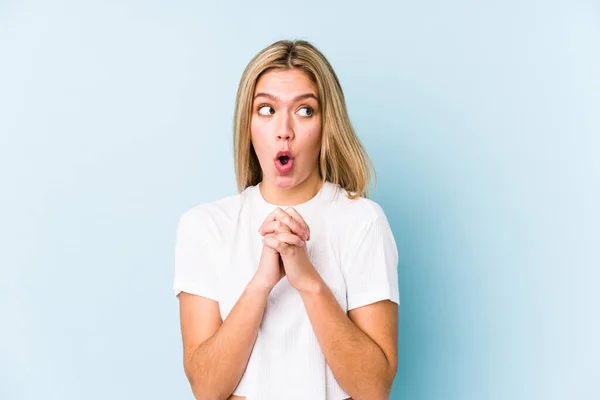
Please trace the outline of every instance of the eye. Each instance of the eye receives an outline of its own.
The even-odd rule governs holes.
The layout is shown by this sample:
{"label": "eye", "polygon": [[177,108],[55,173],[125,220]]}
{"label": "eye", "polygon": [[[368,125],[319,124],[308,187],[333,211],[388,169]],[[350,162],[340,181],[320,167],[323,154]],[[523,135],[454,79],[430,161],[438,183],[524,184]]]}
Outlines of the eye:
{"label": "eye", "polygon": [[275,111],[274,110],[271,106],[264,104],[263,104],[258,107],[258,113],[261,115],[270,115],[274,114]]}
{"label": "eye", "polygon": [[[314,111],[312,107],[307,106],[300,108],[300,115],[309,117],[313,115]],[[304,109],[304,113],[303,111]]]}

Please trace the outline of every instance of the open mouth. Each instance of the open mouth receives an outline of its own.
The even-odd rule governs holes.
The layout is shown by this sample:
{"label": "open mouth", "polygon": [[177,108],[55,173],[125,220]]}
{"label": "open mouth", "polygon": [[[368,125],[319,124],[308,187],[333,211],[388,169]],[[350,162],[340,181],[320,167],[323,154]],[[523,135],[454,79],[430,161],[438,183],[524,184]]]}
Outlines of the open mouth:
{"label": "open mouth", "polygon": [[291,153],[287,151],[283,151],[278,153],[275,159],[275,166],[277,170],[280,174],[286,174],[290,172],[292,168],[294,163],[294,159],[291,154]]}

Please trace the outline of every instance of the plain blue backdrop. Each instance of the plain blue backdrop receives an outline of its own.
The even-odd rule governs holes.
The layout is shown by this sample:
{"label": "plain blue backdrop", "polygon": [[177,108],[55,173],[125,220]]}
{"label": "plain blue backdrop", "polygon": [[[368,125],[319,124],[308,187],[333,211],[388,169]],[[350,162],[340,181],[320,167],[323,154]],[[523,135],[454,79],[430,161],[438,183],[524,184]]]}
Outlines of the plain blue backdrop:
{"label": "plain blue backdrop", "polygon": [[0,1],[0,400],[192,399],[183,371],[177,302],[172,291],[175,230],[179,216],[192,206],[236,193],[232,153],[232,117],[237,83],[247,63],[261,49],[279,39],[310,39],[331,61],[343,85],[351,118],[378,171],[378,186],[372,197],[386,211],[398,243],[400,296],[399,367],[391,399],[429,400],[448,399],[600,399],[600,294],[600,6],[594,1],[530,1],[316,2],[79,1]]}

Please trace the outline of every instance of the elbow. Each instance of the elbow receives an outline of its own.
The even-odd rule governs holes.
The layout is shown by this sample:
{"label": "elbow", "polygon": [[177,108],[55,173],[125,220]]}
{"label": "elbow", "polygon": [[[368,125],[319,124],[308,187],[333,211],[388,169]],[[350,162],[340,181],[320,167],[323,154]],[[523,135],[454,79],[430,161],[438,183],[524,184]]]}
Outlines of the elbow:
{"label": "elbow", "polygon": [[191,390],[196,400],[227,400],[229,396],[222,393],[221,389],[213,385],[207,385],[205,381],[194,378],[191,374],[187,374],[187,375]]}
{"label": "elbow", "polygon": [[384,379],[382,379],[380,390],[381,390],[381,399],[388,400],[391,394],[394,380],[396,375],[397,369],[397,363],[392,364],[388,364],[389,368],[386,374]]}
{"label": "elbow", "polygon": [[359,395],[356,395],[351,398],[354,400],[389,400],[391,393],[391,385],[381,385],[380,387],[363,396]]}
{"label": "elbow", "polygon": [[353,400],[389,400],[391,395],[393,383],[395,379],[397,367],[395,362],[394,364],[387,363],[385,369],[381,369],[373,375],[369,376],[366,381],[372,383],[369,385],[358,385],[362,386],[362,390],[356,388],[352,392],[347,390],[347,392]]}
{"label": "elbow", "polygon": [[391,396],[392,388],[396,373],[396,368],[391,365],[386,373],[381,375],[377,382],[376,386],[372,387],[372,391],[368,395],[364,396],[358,396],[352,398],[355,400],[389,400],[390,396]]}
{"label": "elbow", "polygon": [[206,366],[199,365],[198,360],[194,361],[194,356],[200,346],[198,346],[190,358],[184,358],[184,371],[195,400],[227,400],[230,396],[230,394],[223,393],[227,390],[223,386],[219,384],[212,378],[201,372],[207,370]]}
{"label": "elbow", "polygon": [[384,379],[382,379],[380,389],[380,399],[384,400],[388,400],[391,394],[392,389],[396,374],[396,366],[390,366],[389,370]]}
{"label": "elbow", "polygon": [[397,356],[392,358],[386,356],[386,362],[387,360],[385,371],[382,375],[382,379],[379,381],[378,394],[377,399],[388,400],[391,394],[394,380],[395,380],[398,365]]}
{"label": "elbow", "polygon": [[194,395],[194,398],[197,400],[221,400],[226,398],[208,394],[201,392],[193,391]]}
{"label": "elbow", "polygon": [[191,384],[191,388],[195,399],[198,400],[227,400],[230,396],[220,393],[216,392],[215,390],[207,387],[195,384]]}
{"label": "elbow", "polygon": [[392,385],[391,382],[388,386],[387,383],[384,388],[382,390],[381,397],[378,397],[383,400],[388,400],[390,397],[392,389]]}
{"label": "elbow", "polygon": [[391,393],[393,380],[385,379],[378,380],[377,384],[372,386],[361,393],[356,392],[352,393],[348,392],[349,395],[351,395],[351,399],[356,400],[389,400]]}

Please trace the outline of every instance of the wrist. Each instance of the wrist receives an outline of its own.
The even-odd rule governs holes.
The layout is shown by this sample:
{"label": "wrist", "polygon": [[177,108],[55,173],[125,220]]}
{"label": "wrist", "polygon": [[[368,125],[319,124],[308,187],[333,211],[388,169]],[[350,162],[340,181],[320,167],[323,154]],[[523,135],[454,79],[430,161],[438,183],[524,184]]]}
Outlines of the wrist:
{"label": "wrist", "polygon": [[319,274],[315,270],[315,274],[309,278],[305,280],[296,288],[301,295],[306,294],[308,295],[321,293],[326,285],[324,281]]}
{"label": "wrist", "polygon": [[252,278],[248,283],[246,286],[246,291],[252,293],[253,293],[260,295],[264,295],[266,297],[269,295],[273,288],[273,287],[264,283],[260,281],[255,278]]}

